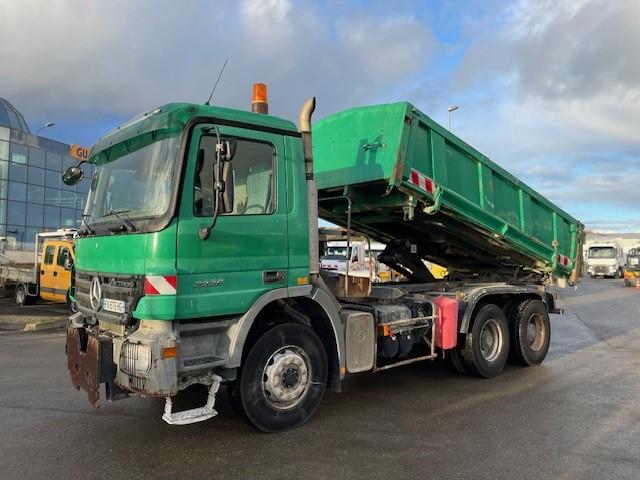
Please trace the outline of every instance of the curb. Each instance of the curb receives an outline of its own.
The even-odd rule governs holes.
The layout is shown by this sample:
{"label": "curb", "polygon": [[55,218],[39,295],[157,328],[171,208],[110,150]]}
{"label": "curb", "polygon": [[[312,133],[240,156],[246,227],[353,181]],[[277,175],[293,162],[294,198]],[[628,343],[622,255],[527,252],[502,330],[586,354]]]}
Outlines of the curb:
{"label": "curb", "polygon": [[21,321],[0,322],[0,331],[16,331],[33,332],[64,328],[66,327],[68,319],[66,316],[61,318],[39,320],[29,319]]}
{"label": "curb", "polygon": [[40,322],[36,322],[26,323],[22,331],[29,332],[35,332],[56,329],[65,328],[67,324],[68,318],[61,318],[63,319],[49,320]]}

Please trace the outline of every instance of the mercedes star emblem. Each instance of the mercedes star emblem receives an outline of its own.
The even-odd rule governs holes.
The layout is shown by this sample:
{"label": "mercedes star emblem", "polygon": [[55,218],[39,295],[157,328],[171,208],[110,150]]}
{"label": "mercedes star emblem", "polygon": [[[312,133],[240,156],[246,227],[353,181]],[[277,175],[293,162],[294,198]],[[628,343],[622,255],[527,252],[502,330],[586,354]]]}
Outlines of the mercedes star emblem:
{"label": "mercedes star emblem", "polygon": [[100,310],[102,297],[101,285],[98,277],[93,277],[91,285],[89,295],[90,299],[90,303],[93,309],[96,311]]}

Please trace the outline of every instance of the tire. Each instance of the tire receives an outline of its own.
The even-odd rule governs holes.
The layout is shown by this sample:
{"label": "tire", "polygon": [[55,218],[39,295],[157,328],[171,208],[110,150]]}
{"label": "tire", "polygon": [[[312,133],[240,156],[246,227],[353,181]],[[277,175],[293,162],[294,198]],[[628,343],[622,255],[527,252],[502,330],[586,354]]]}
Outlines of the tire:
{"label": "tire", "polygon": [[620,279],[624,278],[624,272],[622,268],[620,268],[618,272],[618,278]]}
{"label": "tire", "polygon": [[539,300],[526,300],[520,304],[517,310],[513,312],[510,323],[511,349],[511,356],[516,362],[526,366],[531,366],[541,364],[546,356],[550,345],[550,335],[551,331],[548,311],[546,305]]}
{"label": "tire", "polygon": [[472,373],[485,378],[492,378],[502,373],[509,355],[509,330],[504,312],[497,306],[490,303],[481,307],[475,315],[471,332],[467,335],[464,353],[465,365]]}
{"label": "tire", "polygon": [[237,415],[246,420],[248,420],[248,418],[241,401],[239,386],[239,380],[234,380],[234,381],[227,383],[226,386],[227,397],[230,404]]}
{"label": "tire", "polygon": [[631,282],[627,279],[624,280],[625,287],[630,287],[632,286]]}
{"label": "tire", "polygon": [[468,375],[473,374],[467,366],[464,359],[463,350],[460,346],[457,346],[452,349],[446,351],[446,359],[449,366],[454,370],[459,373],[463,375]]}
{"label": "tire", "polygon": [[262,335],[251,348],[242,367],[236,387],[232,386],[229,393],[232,403],[239,401],[242,406],[241,410],[255,427],[265,432],[278,432],[298,427],[310,419],[320,405],[326,388],[328,371],[327,356],[321,341],[312,329],[304,325],[292,323],[286,323],[274,327]]}
{"label": "tire", "polygon": [[28,294],[27,288],[24,284],[20,284],[16,286],[14,294],[15,298],[16,305],[21,306],[30,305],[32,301]]}

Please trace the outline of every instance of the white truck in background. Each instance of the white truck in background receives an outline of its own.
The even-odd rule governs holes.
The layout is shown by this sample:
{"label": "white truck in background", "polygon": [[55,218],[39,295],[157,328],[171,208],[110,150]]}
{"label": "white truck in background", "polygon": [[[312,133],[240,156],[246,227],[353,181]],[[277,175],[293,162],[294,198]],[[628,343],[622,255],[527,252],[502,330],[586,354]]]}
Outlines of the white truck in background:
{"label": "white truck in background", "polygon": [[609,241],[607,242],[596,242],[592,243],[588,246],[586,263],[587,269],[587,274],[592,278],[604,278],[608,277],[613,278],[623,278],[626,260],[621,242],[615,241]]}

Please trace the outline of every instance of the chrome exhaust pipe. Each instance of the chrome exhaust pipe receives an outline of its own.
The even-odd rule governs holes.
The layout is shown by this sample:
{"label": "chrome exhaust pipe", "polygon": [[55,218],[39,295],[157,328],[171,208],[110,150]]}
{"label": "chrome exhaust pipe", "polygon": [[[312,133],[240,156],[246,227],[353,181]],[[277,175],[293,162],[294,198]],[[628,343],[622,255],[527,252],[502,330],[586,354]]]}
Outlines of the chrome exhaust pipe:
{"label": "chrome exhaust pipe", "polygon": [[311,97],[302,106],[299,117],[299,128],[301,135],[304,156],[307,190],[308,212],[309,259],[309,270],[311,281],[314,285],[318,283],[319,271],[320,263],[319,259],[318,216],[318,200],[317,189],[314,178],[313,171],[312,137],[311,130],[311,117],[315,109],[316,103],[315,97]]}

